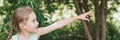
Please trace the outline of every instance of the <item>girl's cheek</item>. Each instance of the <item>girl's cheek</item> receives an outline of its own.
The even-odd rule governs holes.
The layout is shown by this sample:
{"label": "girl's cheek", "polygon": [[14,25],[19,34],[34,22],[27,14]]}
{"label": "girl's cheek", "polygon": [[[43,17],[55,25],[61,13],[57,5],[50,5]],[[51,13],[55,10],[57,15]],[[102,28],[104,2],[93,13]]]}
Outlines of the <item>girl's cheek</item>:
{"label": "girl's cheek", "polygon": [[28,22],[27,26],[31,29],[35,28],[35,24],[32,22]]}
{"label": "girl's cheek", "polygon": [[29,27],[30,26],[32,28],[34,28],[35,24],[34,26],[34,23],[30,23]]}

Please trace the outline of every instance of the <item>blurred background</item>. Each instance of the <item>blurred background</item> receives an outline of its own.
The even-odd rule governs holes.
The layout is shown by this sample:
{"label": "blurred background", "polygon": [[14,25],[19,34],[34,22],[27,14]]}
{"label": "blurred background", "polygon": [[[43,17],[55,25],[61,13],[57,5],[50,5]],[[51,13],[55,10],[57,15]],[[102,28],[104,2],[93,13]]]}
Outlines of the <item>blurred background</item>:
{"label": "blurred background", "polygon": [[[11,16],[16,8],[18,8],[24,6],[30,6],[35,12],[37,16],[37,19],[39,23],[39,27],[42,26],[47,26],[59,20],[72,17],[79,15],[90,10],[94,10],[93,11],[92,17],[90,17],[90,22],[88,22],[77,20],[70,24],[66,25],[66,27],[61,28],[50,33],[42,36],[38,39],[41,40],[120,40],[120,0],[0,0],[0,40],[6,40],[7,37],[10,31],[10,26],[9,28],[10,24]],[[16,32],[13,33],[13,34],[14,35]]]}

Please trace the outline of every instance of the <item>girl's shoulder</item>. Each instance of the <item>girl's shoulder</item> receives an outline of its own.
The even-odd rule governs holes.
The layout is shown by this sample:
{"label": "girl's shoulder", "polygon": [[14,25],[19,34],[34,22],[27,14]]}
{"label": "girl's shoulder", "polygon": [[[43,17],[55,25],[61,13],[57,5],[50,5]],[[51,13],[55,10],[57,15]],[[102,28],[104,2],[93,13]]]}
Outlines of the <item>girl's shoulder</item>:
{"label": "girl's shoulder", "polygon": [[30,40],[38,40],[37,34],[35,33],[33,33],[30,38]]}
{"label": "girl's shoulder", "polygon": [[17,40],[17,35],[13,35],[12,38],[12,40]]}

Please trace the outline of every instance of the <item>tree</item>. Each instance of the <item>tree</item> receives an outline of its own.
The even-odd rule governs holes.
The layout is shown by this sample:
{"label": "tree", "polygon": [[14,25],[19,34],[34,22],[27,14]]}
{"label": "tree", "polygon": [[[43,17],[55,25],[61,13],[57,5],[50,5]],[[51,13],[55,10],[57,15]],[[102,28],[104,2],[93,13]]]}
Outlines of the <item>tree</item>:
{"label": "tree", "polygon": [[[11,16],[15,9],[20,7],[23,6],[29,6],[34,9],[35,13],[36,12],[38,23],[39,21],[39,26],[46,26],[51,24],[60,19],[57,19],[54,21],[51,20],[53,15],[58,13],[55,13],[55,11],[59,11],[57,17],[58,15],[61,19],[64,18],[63,15],[66,15],[61,12],[64,10],[64,6],[68,7],[65,9],[73,10],[75,7],[76,11],[76,15],[79,15],[92,9],[94,11],[94,15],[92,15],[96,17],[91,18],[90,22],[82,21],[82,25],[79,19],[79,21],[75,21],[74,23],[67,25],[67,27],[60,29],[57,30],[50,33],[46,35],[41,36],[40,39],[41,40],[120,40],[120,34],[118,29],[120,28],[116,28],[115,22],[113,22],[113,18],[114,19],[111,15],[113,14],[109,14],[112,12],[110,11],[116,11],[116,5],[119,5],[120,3],[120,1],[118,0],[3,0],[3,4],[4,5],[0,6],[0,19],[1,17],[0,22],[0,38],[1,40],[5,40],[6,39],[10,29],[9,26]],[[112,6],[113,7],[108,7],[108,6]],[[14,31],[13,36],[15,33]],[[107,18],[107,22],[106,20]],[[111,4],[108,4],[109,3]],[[48,21],[49,20],[51,21]]]}

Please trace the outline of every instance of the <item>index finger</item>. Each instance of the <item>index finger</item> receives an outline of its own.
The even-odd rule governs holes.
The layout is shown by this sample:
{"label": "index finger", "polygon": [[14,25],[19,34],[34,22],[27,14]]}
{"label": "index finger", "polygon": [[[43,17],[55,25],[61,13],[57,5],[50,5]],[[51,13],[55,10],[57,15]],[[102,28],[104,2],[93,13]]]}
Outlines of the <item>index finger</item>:
{"label": "index finger", "polygon": [[92,16],[92,12],[93,14],[92,10],[89,11],[85,13],[89,16]]}

